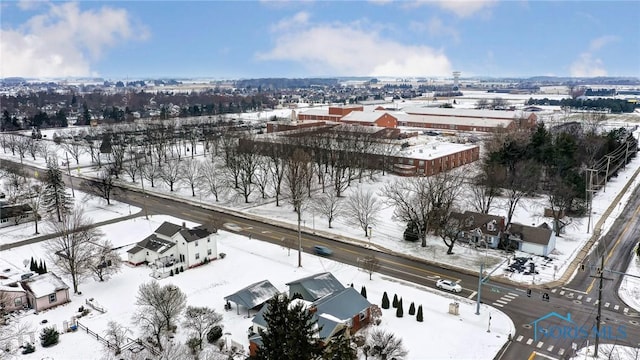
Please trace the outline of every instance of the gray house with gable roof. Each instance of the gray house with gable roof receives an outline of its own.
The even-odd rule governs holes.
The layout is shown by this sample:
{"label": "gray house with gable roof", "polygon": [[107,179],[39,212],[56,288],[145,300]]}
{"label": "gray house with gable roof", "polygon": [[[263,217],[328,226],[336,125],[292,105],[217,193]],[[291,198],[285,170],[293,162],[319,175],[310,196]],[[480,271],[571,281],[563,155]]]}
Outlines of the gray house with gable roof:
{"label": "gray house with gable roof", "polygon": [[290,282],[286,284],[289,288],[289,297],[292,298],[297,294],[301,295],[303,300],[312,301],[317,300],[327,295],[344,289],[345,288],[330,272],[326,272],[313,275]]}
{"label": "gray house with gable roof", "polygon": [[168,222],[164,222],[155,231],[155,232],[136,244],[134,247],[127,251],[128,262],[132,264],[137,265],[144,263],[154,263],[169,266],[175,264],[184,264],[188,268],[200,265],[206,260],[213,260],[218,257],[217,248],[217,231],[208,229],[203,226],[199,226],[189,229],[183,221],[182,226]]}

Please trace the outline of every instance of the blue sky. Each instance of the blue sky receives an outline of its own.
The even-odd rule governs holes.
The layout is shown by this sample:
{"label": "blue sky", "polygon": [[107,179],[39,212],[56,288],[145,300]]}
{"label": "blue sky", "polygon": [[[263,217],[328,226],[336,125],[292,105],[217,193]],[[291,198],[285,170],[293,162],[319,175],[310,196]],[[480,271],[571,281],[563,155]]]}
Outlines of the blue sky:
{"label": "blue sky", "polygon": [[73,2],[51,1],[1,1],[0,6],[0,76],[49,77],[98,76],[108,78],[204,77],[230,79],[264,77],[364,76],[393,77],[450,77],[453,70],[461,71],[463,76],[640,76],[640,1],[496,1],[492,0],[452,1],[377,0],[373,1],[139,1],[89,1]]}

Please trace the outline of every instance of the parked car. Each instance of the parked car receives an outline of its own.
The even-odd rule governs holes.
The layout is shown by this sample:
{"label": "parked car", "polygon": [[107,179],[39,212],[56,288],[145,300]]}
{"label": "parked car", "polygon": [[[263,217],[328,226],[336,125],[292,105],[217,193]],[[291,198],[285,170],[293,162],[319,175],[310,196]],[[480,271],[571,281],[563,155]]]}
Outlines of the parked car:
{"label": "parked car", "polygon": [[318,255],[324,256],[328,256],[332,254],[333,252],[332,250],[325,246],[319,245],[315,245],[314,248],[314,252]]}
{"label": "parked car", "polygon": [[461,293],[462,289],[461,285],[457,283],[450,280],[442,279],[441,279],[436,282],[436,286],[437,288],[457,293]]}

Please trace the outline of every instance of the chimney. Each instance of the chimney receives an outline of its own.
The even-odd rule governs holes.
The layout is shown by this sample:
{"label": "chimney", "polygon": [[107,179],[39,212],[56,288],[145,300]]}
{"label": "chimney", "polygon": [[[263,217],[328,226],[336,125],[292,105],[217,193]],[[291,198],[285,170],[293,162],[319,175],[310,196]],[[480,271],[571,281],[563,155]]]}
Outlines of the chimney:
{"label": "chimney", "polygon": [[182,222],[182,228],[185,229],[186,229],[186,222]]}

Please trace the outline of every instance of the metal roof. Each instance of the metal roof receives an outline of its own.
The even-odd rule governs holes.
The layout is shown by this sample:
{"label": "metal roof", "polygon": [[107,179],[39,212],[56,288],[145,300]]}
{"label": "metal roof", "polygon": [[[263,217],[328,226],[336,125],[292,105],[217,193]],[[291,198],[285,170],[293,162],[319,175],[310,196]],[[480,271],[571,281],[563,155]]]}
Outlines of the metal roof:
{"label": "metal roof", "polygon": [[250,285],[228,296],[224,297],[224,301],[230,301],[244,306],[249,309],[251,309],[261,305],[280,292],[269,280],[264,280]]}
{"label": "metal roof", "polygon": [[330,272],[326,272],[313,275],[290,282],[285,285],[290,286],[293,284],[298,284],[306,290],[314,299],[318,299],[330,294],[344,289],[344,287]]}

